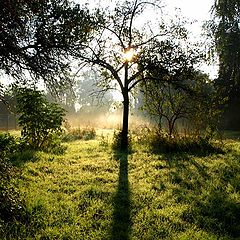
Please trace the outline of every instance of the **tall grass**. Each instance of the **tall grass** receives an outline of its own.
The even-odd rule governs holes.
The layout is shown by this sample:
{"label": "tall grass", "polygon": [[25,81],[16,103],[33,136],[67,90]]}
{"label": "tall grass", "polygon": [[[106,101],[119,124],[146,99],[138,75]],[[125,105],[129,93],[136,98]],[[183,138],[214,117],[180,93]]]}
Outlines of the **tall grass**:
{"label": "tall grass", "polygon": [[225,141],[225,149],[222,153],[215,152],[196,156],[186,152],[153,152],[148,145],[142,144],[142,140],[133,135],[132,151],[128,153],[122,153],[110,147],[111,143],[109,139],[104,143],[103,137],[99,136],[94,140],[84,141],[80,140],[64,143],[67,148],[66,152],[61,155],[43,152],[35,152],[32,159],[30,153],[20,156],[15,155],[14,162],[22,172],[16,183],[25,200],[27,211],[30,215],[28,224],[22,224],[17,221],[8,226],[2,225],[0,239],[95,239],[123,240],[152,239],[203,239],[240,239],[240,143],[236,141]]}

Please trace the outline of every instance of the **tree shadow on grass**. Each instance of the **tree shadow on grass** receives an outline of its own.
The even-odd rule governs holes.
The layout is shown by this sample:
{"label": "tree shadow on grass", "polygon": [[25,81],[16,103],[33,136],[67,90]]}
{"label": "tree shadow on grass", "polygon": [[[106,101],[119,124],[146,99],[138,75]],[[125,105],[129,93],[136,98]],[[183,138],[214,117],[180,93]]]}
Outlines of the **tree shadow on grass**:
{"label": "tree shadow on grass", "polygon": [[118,182],[118,187],[114,197],[114,204],[113,221],[112,225],[111,240],[127,240],[129,239],[131,222],[130,215],[131,210],[130,207],[130,193],[128,175],[128,154],[129,153],[125,152],[116,151],[115,154],[115,159],[119,161],[120,161],[119,175]]}
{"label": "tree shadow on grass", "polygon": [[[225,157],[218,163],[218,157],[221,158],[221,156],[216,157],[214,161],[215,167],[210,169],[208,164],[202,164],[191,156],[187,154],[174,155],[172,154],[163,155],[169,169],[169,180],[176,186],[173,190],[174,197],[178,203],[187,203],[191,206],[187,210],[183,212],[182,219],[187,222],[196,225],[200,228],[213,233],[219,236],[227,236],[232,239],[240,238],[240,205],[237,197],[240,190],[239,177],[240,172],[239,159],[239,155],[234,155],[231,160]],[[210,159],[206,159],[206,161],[211,161]]]}

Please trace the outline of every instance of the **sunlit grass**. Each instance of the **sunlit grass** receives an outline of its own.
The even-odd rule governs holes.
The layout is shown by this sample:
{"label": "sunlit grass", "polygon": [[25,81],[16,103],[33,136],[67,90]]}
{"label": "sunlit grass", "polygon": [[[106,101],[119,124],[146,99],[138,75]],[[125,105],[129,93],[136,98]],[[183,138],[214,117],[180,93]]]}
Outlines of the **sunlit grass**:
{"label": "sunlit grass", "polygon": [[227,153],[223,154],[214,154],[203,157],[197,157],[190,154],[153,154],[146,146],[135,143],[131,154],[114,152],[110,147],[112,136],[112,131],[103,131],[97,130],[98,137],[94,140],[65,143],[67,150],[63,155],[57,155],[40,152],[35,153],[29,152],[15,158],[13,163],[23,170],[18,184],[26,202],[28,210],[32,216],[28,226],[23,226],[18,233],[11,232],[4,235],[1,239],[28,239],[120,239],[142,240],[169,239],[237,239],[240,235],[240,142],[226,142]]}

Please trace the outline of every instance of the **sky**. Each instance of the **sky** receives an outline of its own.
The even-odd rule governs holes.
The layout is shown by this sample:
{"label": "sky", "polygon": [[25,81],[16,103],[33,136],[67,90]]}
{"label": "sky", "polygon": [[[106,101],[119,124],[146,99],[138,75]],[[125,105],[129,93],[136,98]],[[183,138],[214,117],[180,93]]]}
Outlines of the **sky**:
{"label": "sky", "polygon": [[194,26],[192,30],[195,34],[197,34],[201,32],[201,27],[204,22],[205,21],[210,19],[211,15],[211,8],[214,4],[214,0],[186,0],[165,0],[166,5],[166,9],[168,10],[170,15],[175,13],[174,12],[175,7],[176,8],[180,8],[183,16],[189,19],[190,20],[196,20],[196,22],[192,25]]}
{"label": "sky", "polygon": [[185,17],[193,18],[197,19],[201,21],[206,19],[209,18],[210,14],[210,10],[214,2],[214,0],[171,0],[165,0],[166,4],[171,8],[177,7],[182,9],[182,12],[187,16]]}
{"label": "sky", "polygon": [[[194,34],[195,38],[201,38],[202,26],[204,22],[205,21],[210,19],[211,17],[211,8],[216,0],[165,0],[166,6],[167,4],[166,9],[167,9],[170,15],[175,13],[174,12],[175,7],[176,8],[180,8],[181,10],[182,15],[190,20],[195,20],[197,21],[193,24],[189,30]],[[215,77],[216,79],[218,69],[216,65],[209,66],[205,65],[202,68],[203,71],[209,74],[210,78],[214,79]]]}

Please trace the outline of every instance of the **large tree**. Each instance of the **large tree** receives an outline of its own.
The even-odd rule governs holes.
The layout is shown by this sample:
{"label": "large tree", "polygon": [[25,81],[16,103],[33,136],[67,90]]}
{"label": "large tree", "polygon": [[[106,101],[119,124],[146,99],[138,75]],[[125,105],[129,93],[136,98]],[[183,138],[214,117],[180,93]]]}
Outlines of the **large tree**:
{"label": "large tree", "polygon": [[77,46],[82,49],[84,43],[88,40],[93,30],[96,26],[94,17],[90,15],[88,10],[67,0],[34,0],[30,1],[26,0],[0,0],[0,19],[0,71],[5,74],[18,80],[34,79],[36,80],[43,79],[48,88],[52,90],[56,89],[56,85],[64,85],[68,79],[66,73],[71,69],[71,50]]}
{"label": "large tree", "polygon": [[214,22],[211,26],[210,24],[212,33],[213,31],[216,50],[219,58],[219,75],[216,83],[220,90],[222,95],[228,97],[228,106],[225,111],[225,127],[239,128],[240,118],[237,118],[235,112],[239,111],[240,105],[240,23],[240,2],[237,0],[216,0],[213,6]]}
{"label": "large tree", "polygon": [[[121,149],[127,149],[128,143],[128,127],[130,94],[140,82],[149,79],[150,76],[145,74],[149,67],[149,65],[143,65],[140,68],[141,59],[144,59],[151,51],[151,45],[155,39],[164,39],[174,32],[184,34],[179,26],[172,25],[169,29],[163,24],[161,16],[161,1],[157,0],[134,0],[132,1],[122,1],[118,3],[113,11],[105,14],[105,24],[99,24],[99,28],[100,30],[92,43],[88,47],[88,51],[77,51],[76,56],[82,61],[98,67],[100,70],[104,79],[102,83],[103,88],[107,89],[111,89],[115,87],[121,92],[123,100],[123,120],[121,136]],[[146,8],[148,8],[152,14],[157,12],[155,24],[149,20],[144,22],[147,13]]]}

